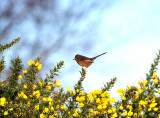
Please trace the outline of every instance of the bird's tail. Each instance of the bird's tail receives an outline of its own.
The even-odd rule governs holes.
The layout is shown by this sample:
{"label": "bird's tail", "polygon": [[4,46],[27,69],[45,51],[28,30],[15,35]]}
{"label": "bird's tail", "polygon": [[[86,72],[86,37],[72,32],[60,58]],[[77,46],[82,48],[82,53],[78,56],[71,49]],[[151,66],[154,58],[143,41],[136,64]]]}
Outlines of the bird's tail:
{"label": "bird's tail", "polygon": [[97,56],[92,58],[92,60],[94,60],[98,57],[107,53],[106,51],[105,53],[103,53]]}

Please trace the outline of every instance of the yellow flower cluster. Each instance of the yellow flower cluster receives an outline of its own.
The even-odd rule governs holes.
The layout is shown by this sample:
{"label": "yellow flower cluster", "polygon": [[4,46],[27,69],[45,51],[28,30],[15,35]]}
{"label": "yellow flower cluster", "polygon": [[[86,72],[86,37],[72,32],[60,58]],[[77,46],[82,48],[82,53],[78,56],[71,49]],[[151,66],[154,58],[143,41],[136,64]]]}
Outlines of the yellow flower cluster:
{"label": "yellow flower cluster", "polygon": [[22,93],[17,95],[20,97],[24,97],[22,98],[27,99],[27,95],[23,92],[20,92]]}
{"label": "yellow flower cluster", "polygon": [[35,90],[37,91],[33,91],[33,96],[36,96],[36,99],[39,99],[41,94],[40,95],[40,90]]}
{"label": "yellow flower cluster", "polygon": [[[110,95],[106,89],[105,91],[99,90],[95,90],[91,92],[88,95],[88,99],[87,99],[89,104],[92,106],[95,106],[91,108],[93,109],[90,109],[90,113],[89,116],[92,117],[100,115],[100,116],[104,114],[108,114],[113,118],[114,118],[118,116],[116,112],[118,110],[114,107],[112,107],[112,104],[115,103],[115,99],[114,98],[110,98]],[[81,100],[83,101],[84,99],[82,98]]]}
{"label": "yellow flower cluster", "polygon": [[158,106],[157,108],[158,102],[157,104],[154,97],[151,101],[151,103],[149,105],[148,111],[151,111],[153,108],[154,111],[158,111]]}
{"label": "yellow flower cluster", "polygon": [[5,97],[1,97],[3,98],[0,98],[0,106],[4,106],[6,102],[6,98]]}
{"label": "yellow flower cluster", "polygon": [[62,85],[58,82],[60,81],[58,79],[55,83],[57,87],[60,87]]}
{"label": "yellow flower cluster", "polygon": [[124,94],[126,90],[125,89],[124,89],[117,90],[117,93],[119,93],[123,100],[126,100],[126,98]]}
{"label": "yellow flower cluster", "polygon": [[39,63],[39,61],[34,62],[32,59],[29,61],[28,60],[28,65],[29,67],[33,65],[34,66],[36,66],[38,70],[41,70],[42,66],[43,65]]}

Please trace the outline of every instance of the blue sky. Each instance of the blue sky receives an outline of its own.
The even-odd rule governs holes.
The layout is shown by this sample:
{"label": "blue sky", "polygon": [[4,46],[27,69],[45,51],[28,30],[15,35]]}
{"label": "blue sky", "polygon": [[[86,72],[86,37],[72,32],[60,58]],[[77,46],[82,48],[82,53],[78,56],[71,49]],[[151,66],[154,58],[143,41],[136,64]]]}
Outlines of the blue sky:
{"label": "blue sky", "polygon": [[[108,82],[112,77],[117,77],[117,81],[111,92],[112,97],[118,98],[117,89],[124,88],[130,85],[138,86],[138,80],[145,80],[145,73],[147,73],[150,68],[150,65],[158,52],[158,49],[160,49],[160,1],[158,0],[150,1],[152,0],[121,0],[123,1],[118,1],[109,9],[105,11],[101,18],[99,22],[100,22],[98,29],[99,33],[99,40],[96,41],[96,51],[89,54],[90,57],[95,56],[106,51],[107,51],[107,54],[100,57],[96,59],[94,64],[87,69],[87,76],[83,84],[86,91],[89,92],[95,89],[100,89],[103,85],[103,83]],[[72,87],[79,77],[78,72],[71,75],[67,75],[68,80],[62,80],[62,86],[68,86]],[[76,70],[78,65],[74,63],[74,67]]]}
{"label": "blue sky", "polygon": [[[102,11],[98,10],[94,10],[90,14],[86,14],[86,17],[78,22],[75,21],[71,26],[72,30],[77,27],[76,34],[78,31],[79,35],[74,35],[74,32],[70,34],[69,33],[70,37],[66,40],[61,49],[52,47],[48,50],[54,51],[50,55],[44,56],[43,55],[42,60],[47,60],[42,68],[42,74],[49,73],[49,69],[53,68],[53,63],[55,64],[61,60],[64,60],[65,65],[60,74],[56,79],[60,79],[60,82],[66,91],[69,86],[73,91],[73,87],[80,77],[80,73],[81,67],[73,60],[74,56],[78,53],[89,57],[93,57],[105,52],[108,53],[96,59],[94,64],[87,68],[87,74],[86,78],[83,83],[85,91],[89,92],[102,87],[104,83],[109,82],[112,77],[117,77],[117,81],[115,85],[111,91],[111,96],[118,99],[117,89],[124,88],[130,85],[138,86],[138,80],[145,80],[145,73],[147,73],[153,60],[156,56],[156,54],[160,48],[160,1],[158,0],[150,1],[152,0],[119,0],[111,1],[111,5],[105,4],[106,8]],[[25,64],[25,68],[28,68],[27,63],[30,59],[34,60],[37,56],[41,56],[41,51],[43,52],[44,48],[43,46],[48,47],[52,46],[52,43],[55,42],[59,35],[51,24],[52,20],[54,23],[53,16],[54,18],[53,11],[49,11],[47,15],[43,20],[48,22],[43,24],[43,27],[39,26],[42,30],[36,30],[36,26],[33,21],[32,14],[27,17],[25,21],[15,26],[16,28],[10,31],[7,39],[13,39],[19,36],[23,37],[17,45],[21,48],[17,55],[16,49],[16,45],[13,50],[7,51],[10,53],[5,53],[6,55],[7,65],[10,61],[14,53],[15,58],[19,55],[22,59],[23,63]],[[41,44],[45,44],[40,47],[32,43],[37,36],[38,35],[38,40]],[[39,49],[36,54],[31,56],[29,50],[33,48]],[[27,49],[19,46],[24,44],[25,41],[28,45]],[[34,12],[41,16],[41,12],[34,9]],[[61,16],[64,13],[62,9],[61,12],[56,14]],[[84,46],[83,42],[89,42],[88,45]],[[64,5],[58,4],[59,6],[64,7]],[[93,30],[85,32],[92,28]],[[90,25],[87,25],[89,21]],[[84,48],[88,46],[90,48]],[[57,23],[56,25],[61,25]],[[159,76],[159,71],[157,73]],[[49,6],[52,7],[52,4]],[[16,7],[19,8],[19,5]],[[65,8],[67,7],[67,3]],[[45,19],[47,16],[47,20]],[[86,38],[90,37],[90,39]],[[75,47],[71,45],[75,45]]]}

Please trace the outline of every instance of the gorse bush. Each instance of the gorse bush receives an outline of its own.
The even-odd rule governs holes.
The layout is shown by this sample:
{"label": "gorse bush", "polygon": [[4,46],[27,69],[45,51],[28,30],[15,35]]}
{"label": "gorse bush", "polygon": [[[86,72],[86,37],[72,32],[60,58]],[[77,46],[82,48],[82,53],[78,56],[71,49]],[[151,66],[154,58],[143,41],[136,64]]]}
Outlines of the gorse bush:
{"label": "gorse bush", "polygon": [[[0,85],[0,117],[21,117],[34,118],[38,117],[43,118],[65,118],[69,117],[82,118],[136,118],[160,118],[160,82],[159,78],[156,73],[158,63],[160,59],[160,50],[154,61],[148,74],[146,74],[146,79],[143,81],[139,80],[138,82],[139,86],[129,86],[125,89],[121,89],[116,91],[120,94],[120,100],[116,101],[115,99],[110,96],[109,91],[113,87],[115,83],[117,78],[113,78],[108,82],[99,90],[95,90],[89,93],[84,92],[83,88],[82,83],[85,79],[86,75],[86,70],[82,69],[80,72],[80,78],[72,90],[68,87],[66,91],[61,86],[60,81],[53,78],[58,75],[60,70],[65,62],[61,61],[52,69],[48,75],[47,73],[45,78],[37,77],[38,72],[41,71],[42,65],[40,62],[40,56],[35,60],[29,60],[28,63],[29,69],[25,69],[19,56],[15,60],[11,60],[11,65],[10,69],[12,73],[6,78],[1,78]],[[21,39],[17,38],[10,43],[1,45],[0,49],[0,53],[3,53],[5,49],[7,49],[11,47]],[[1,57],[0,64],[0,76],[5,72],[4,70],[6,65],[4,57]]]}

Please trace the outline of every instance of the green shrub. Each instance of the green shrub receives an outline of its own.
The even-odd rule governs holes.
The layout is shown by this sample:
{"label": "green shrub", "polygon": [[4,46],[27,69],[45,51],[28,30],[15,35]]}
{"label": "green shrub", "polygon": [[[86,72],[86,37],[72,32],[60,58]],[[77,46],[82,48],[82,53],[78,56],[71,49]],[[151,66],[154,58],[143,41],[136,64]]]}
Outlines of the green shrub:
{"label": "green shrub", "polygon": [[[129,86],[125,89],[116,90],[121,96],[120,100],[116,101],[115,99],[110,97],[109,91],[113,87],[115,82],[117,78],[112,79],[108,82],[99,90],[95,90],[89,93],[84,92],[82,84],[85,78],[87,70],[83,69],[79,72],[81,76],[79,80],[75,85],[73,91],[68,87],[65,92],[59,81],[54,79],[55,76],[58,76],[60,70],[63,66],[64,62],[60,61],[50,72],[45,78],[37,77],[38,72],[41,71],[42,65],[40,62],[40,57],[33,61],[33,60],[28,61],[29,70],[23,69],[23,65],[19,56],[15,60],[11,60],[12,65],[10,68],[12,74],[0,81],[0,117],[27,117],[31,118],[33,117],[48,118],[52,118],[57,117],[62,118],[72,117],[79,118],[98,118],[96,117],[105,118],[115,118],[119,117],[126,118],[148,118],[146,117],[155,118],[160,117],[160,83],[159,78],[156,74],[157,66],[160,59],[160,50],[155,59],[153,64],[151,64],[151,68],[144,81],[138,81],[139,87]],[[7,49],[11,47],[21,39],[19,37],[8,44],[0,45],[0,53],[3,53],[5,49]],[[0,64],[0,78],[2,73],[3,74],[5,66],[5,61],[4,57],[1,57]]]}

